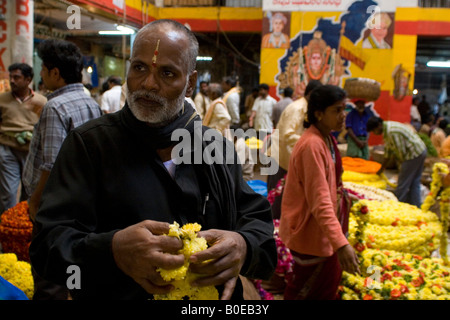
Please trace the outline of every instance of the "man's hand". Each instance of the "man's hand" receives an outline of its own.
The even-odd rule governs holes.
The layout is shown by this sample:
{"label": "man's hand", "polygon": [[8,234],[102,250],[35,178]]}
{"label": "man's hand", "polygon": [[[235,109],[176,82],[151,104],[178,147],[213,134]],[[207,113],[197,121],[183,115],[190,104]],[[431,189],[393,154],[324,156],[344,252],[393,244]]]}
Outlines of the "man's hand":
{"label": "man's hand", "polygon": [[338,259],[343,270],[351,274],[360,274],[359,264],[359,260],[357,256],[355,251],[351,245],[347,244],[338,249],[337,252]]}
{"label": "man's hand", "polygon": [[117,265],[123,272],[132,278],[145,289],[148,293],[155,294],[162,294],[167,293],[172,289],[171,285],[164,281],[156,270],[159,266],[164,269],[172,269],[180,267],[184,264],[184,255],[176,253],[182,248],[182,241],[175,237],[163,236],[169,232],[169,223],[147,220],[117,232],[113,237],[112,244],[112,252]]}
{"label": "man's hand", "polygon": [[358,148],[360,149],[364,148],[367,144],[367,142],[362,140],[357,139],[358,142],[357,143]]}
{"label": "man's hand", "polygon": [[200,252],[193,254],[190,258],[190,267],[191,271],[203,275],[192,284],[198,286],[220,285],[224,284],[224,290],[221,299],[224,300],[230,299],[233,293],[239,273],[245,261],[247,250],[247,245],[245,240],[240,234],[236,232],[211,229],[199,233],[199,236],[204,237],[210,246],[209,248]]}

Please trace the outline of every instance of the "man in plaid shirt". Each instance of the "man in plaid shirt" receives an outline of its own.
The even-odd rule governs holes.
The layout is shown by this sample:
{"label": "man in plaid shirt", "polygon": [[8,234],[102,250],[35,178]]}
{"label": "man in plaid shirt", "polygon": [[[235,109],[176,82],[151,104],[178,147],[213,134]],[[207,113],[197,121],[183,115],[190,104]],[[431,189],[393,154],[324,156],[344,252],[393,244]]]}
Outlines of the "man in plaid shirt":
{"label": "man in plaid shirt", "polygon": [[[52,93],[47,96],[48,101],[44,107],[38,122],[35,126],[34,133],[30,146],[30,150],[25,165],[23,177],[24,186],[28,196],[30,217],[33,221],[39,205],[42,192],[61,146],[69,131],[82,124],[92,119],[99,117],[102,113],[98,104],[84,92],[82,81],[83,58],[80,50],[75,44],[60,40],[50,39],[42,42],[38,48],[38,55],[43,60],[42,69],[40,74],[45,85]],[[67,289],[50,284],[53,289],[40,290],[40,283],[35,278],[36,287],[35,299],[57,299],[67,297]]]}
{"label": "man in plaid shirt", "polygon": [[378,173],[381,174],[384,170],[387,164],[392,157],[401,165],[399,173],[397,187],[394,193],[397,197],[399,201],[408,203],[420,207],[422,202],[420,190],[421,178],[427,153],[426,146],[417,133],[407,125],[393,121],[384,121],[378,117],[371,117],[367,123],[367,131],[372,132],[377,135],[382,135],[385,143],[385,159]]}

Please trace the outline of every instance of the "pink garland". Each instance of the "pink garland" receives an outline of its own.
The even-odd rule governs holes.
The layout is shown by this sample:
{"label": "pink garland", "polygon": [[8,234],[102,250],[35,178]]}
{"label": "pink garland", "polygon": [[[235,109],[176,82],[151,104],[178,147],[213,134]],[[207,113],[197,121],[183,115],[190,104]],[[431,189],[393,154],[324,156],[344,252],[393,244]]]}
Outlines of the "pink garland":
{"label": "pink garland", "polygon": [[267,198],[270,204],[272,205],[274,202],[276,197],[281,195],[285,185],[286,175],[281,179],[279,180],[276,187],[268,192],[268,194]]}
{"label": "pink garland", "polygon": [[350,194],[354,195],[359,199],[367,199],[367,197],[363,194],[361,194],[353,190],[349,189],[345,189],[345,191],[346,191]]}
{"label": "pink garland", "polygon": [[[277,266],[274,272],[278,275],[284,276],[285,278],[289,277],[292,273],[293,263],[293,259],[289,249],[285,246],[279,235],[279,225],[280,221],[277,219],[273,219],[274,229],[274,238],[276,243],[278,259]],[[276,187],[268,192],[267,198],[271,205],[274,203],[276,197],[280,196],[282,193],[285,185],[286,175],[281,179],[279,181]],[[255,286],[257,288],[262,300],[274,300],[273,295],[262,288],[262,280],[254,280]]]}

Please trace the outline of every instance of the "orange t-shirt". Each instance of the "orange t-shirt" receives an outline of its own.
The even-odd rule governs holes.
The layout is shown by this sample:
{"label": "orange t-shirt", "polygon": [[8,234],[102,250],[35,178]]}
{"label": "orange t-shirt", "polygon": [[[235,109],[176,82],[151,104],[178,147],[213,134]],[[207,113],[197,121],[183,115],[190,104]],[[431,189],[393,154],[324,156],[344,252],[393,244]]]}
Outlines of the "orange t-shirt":
{"label": "orange t-shirt", "polygon": [[320,132],[315,126],[311,126],[304,133],[295,146],[290,160],[282,202],[282,211],[279,230],[280,237],[288,248],[298,253],[324,257],[329,257],[341,247],[348,243],[337,216],[338,209],[335,166],[330,152]]}

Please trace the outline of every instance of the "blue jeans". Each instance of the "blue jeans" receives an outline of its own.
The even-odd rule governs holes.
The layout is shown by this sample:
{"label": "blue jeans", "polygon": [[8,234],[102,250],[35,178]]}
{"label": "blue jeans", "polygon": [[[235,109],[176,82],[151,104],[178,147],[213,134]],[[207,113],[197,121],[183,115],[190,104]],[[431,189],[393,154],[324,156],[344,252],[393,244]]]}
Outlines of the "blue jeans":
{"label": "blue jeans", "polygon": [[398,184],[396,189],[394,193],[400,202],[408,203],[416,206],[420,208],[422,202],[420,189],[422,173],[423,173],[424,164],[427,154],[426,148],[423,153],[417,157],[413,159],[405,161],[401,164],[400,170],[398,178]]}
{"label": "blue jeans", "polygon": [[[6,210],[16,205],[18,190],[20,185],[23,169],[28,152],[16,150],[7,146],[0,144],[0,215]],[[20,202],[26,199],[25,193],[22,187]]]}

